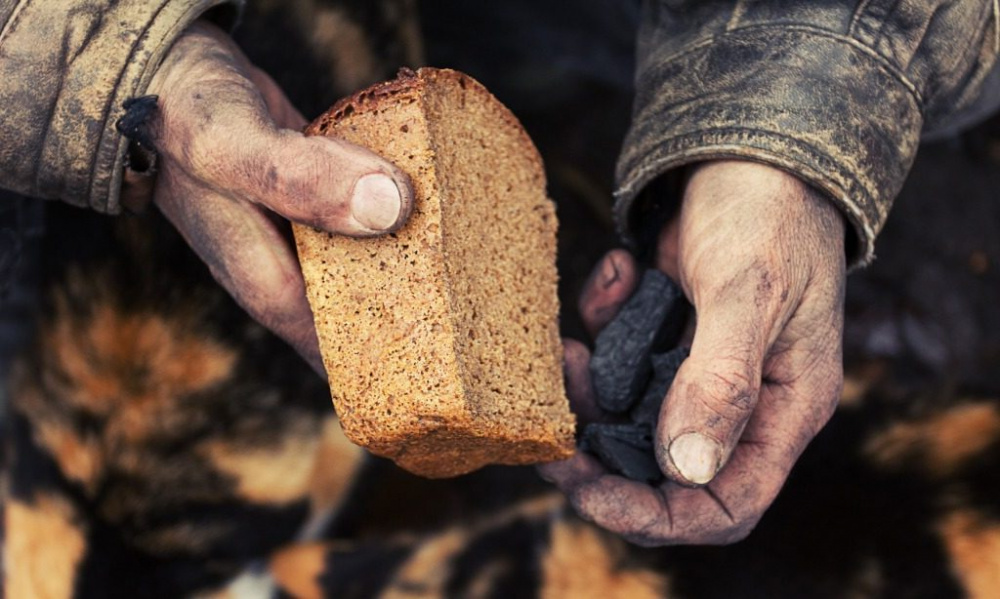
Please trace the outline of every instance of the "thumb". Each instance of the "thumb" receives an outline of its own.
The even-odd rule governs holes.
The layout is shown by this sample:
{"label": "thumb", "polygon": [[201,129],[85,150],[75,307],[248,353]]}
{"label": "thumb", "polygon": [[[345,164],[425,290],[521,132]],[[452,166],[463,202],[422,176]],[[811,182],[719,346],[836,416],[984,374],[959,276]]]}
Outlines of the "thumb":
{"label": "thumb", "polygon": [[710,482],[726,462],[736,445],[757,403],[760,390],[763,358],[766,350],[768,327],[754,320],[756,315],[747,316],[745,308],[734,299],[699,311],[698,325],[689,356],[682,365],[661,408],[657,429],[657,459],[662,470],[677,482],[700,485]]}
{"label": "thumb", "polygon": [[[367,149],[336,139],[320,137],[306,137],[296,131],[280,130],[275,137],[267,136],[250,141],[257,142],[256,153],[252,147],[224,171],[222,180],[216,183],[239,196],[261,205],[291,221],[335,233],[358,237],[370,236],[394,231],[403,225],[412,211],[413,201],[412,183],[406,173]],[[259,177],[245,177],[247,171],[267,174]]]}
{"label": "thumb", "polygon": [[218,194],[255,203],[294,222],[349,236],[369,236],[394,231],[404,224],[412,209],[414,195],[409,177],[396,166],[367,149],[334,138],[306,137],[296,130],[280,128],[282,124],[301,124],[277,86],[259,73],[226,35],[208,24],[196,23],[177,41],[150,83],[148,92],[160,96],[156,144],[167,170],[181,170],[186,178]]}

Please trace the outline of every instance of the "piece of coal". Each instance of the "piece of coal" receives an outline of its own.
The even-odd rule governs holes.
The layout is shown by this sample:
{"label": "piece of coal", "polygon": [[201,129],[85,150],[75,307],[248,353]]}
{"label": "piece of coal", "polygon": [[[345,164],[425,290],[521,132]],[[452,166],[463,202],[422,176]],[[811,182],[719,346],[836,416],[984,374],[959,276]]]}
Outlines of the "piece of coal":
{"label": "piece of coal", "polygon": [[581,444],[582,449],[596,455],[607,468],[630,479],[654,484],[664,479],[655,458],[654,454],[652,430],[649,426],[637,424],[615,424],[595,423],[586,426]]}
{"label": "piece of coal", "polygon": [[650,354],[658,345],[673,344],[679,334],[687,308],[682,291],[664,274],[654,269],[644,272],[640,285],[615,317],[598,335],[590,365],[590,371],[598,403],[605,410],[618,413],[627,411],[644,390],[651,371]]}
{"label": "piece of coal", "polygon": [[634,405],[630,413],[630,417],[633,422],[648,425],[655,430],[662,403],[673,381],[680,366],[689,354],[689,347],[680,347],[668,352],[652,354],[651,359],[653,375],[641,400]]}

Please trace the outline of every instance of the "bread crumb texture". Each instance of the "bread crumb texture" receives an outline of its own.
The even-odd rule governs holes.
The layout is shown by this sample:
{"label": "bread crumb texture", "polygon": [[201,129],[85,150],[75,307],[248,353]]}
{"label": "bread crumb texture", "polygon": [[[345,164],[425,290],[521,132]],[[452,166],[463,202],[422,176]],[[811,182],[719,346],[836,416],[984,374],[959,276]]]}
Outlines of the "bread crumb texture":
{"label": "bread crumb texture", "polygon": [[572,454],[575,421],[567,402],[562,375],[562,349],[557,325],[556,221],[553,203],[545,195],[545,178],[539,154],[516,118],[478,82],[457,71],[423,68],[345,98],[310,126],[306,134],[334,136],[370,148],[409,173],[415,188],[415,207],[409,222],[394,235],[368,239],[348,239],[296,225],[295,236],[336,409],[349,439],[417,474],[430,477],[455,476],[491,464],[526,464],[565,458]]}

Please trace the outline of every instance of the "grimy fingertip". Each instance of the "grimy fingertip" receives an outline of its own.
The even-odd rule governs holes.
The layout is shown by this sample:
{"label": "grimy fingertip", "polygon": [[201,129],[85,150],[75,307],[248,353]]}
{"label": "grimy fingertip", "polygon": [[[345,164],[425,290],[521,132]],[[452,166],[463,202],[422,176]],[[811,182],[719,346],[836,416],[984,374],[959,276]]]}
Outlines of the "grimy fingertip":
{"label": "grimy fingertip", "polygon": [[673,440],[668,447],[668,455],[676,470],[687,482],[696,485],[704,485],[711,481],[722,467],[723,449],[720,443],[709,437],[699,432],[690,432],[681,435]]}
{"label": "grimy fingertip", "polygon": [[351,215],[361,226],[374,232],[384,232],[392,230],[398,226],[404,213],[404,202],[402,193],[394,179],[384,173],[372,173],[360,177],[354,185],[350,202]]}
{"label": "grimy fingertip", "polygon": [[615,249],[607,253],[597,264],[584,286],[579,299],[578,308],[588,334],[593,338],[611,321],[633,290],[637,281],[637,268],[634,258],[624,249]]}

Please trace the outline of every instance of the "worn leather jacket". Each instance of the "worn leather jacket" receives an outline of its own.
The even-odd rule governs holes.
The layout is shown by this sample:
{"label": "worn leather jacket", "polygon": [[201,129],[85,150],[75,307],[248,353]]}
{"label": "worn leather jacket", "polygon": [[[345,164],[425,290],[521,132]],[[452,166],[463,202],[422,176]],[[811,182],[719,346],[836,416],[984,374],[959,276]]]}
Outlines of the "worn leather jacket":
{"label": "worn leather jacket", "polygon": [[119,199],[128,142],[114,127],[124,113],[124,100],[141,95],[171,44],[189,24],[206,13],[219,20],[232,22],[242,0],[0,0],[0,187],[36,198],[57,199],[111,214],[120,211]]}
{"label": "worn leather jacket", "polygon": [[[913,161],[922,130],[943,123],[972,104],[992,68],[1000,45],[1000,29],[992,0],[646,0],[640,30],[633,121],[619,161],[616,214],[623,237],[635,244],[670,206],[672,194],[648,192],[686,164],[707,159],[736,158],[765,162],[791,172],[826,193],[852,224],[855,238],[851,259],[856,265],[871,260],[874,241]],[[173,40],[193,20],[211,10],[214,18],[230,22],[243,0],[0,0],[0,186],[35,198],[58,199],[110,213],[117,213],[127,142],[115,127],[126,99],[142,95],[151,76]]]}
{"label": "worn leather jacket", "polygon": [[826,193],[853,226],[852,264],[866,264],[873,256],[873,243],[914,160],[922,130],[939,127],[973,104],[1000,51],[1000,31],[992,0],[655,0],[645,2],[640,37],[633,121],[619,161],[616,214],[623,236],[632,241],[642,238],[644,225],[670,201],[669,193],[642,193],[653,181],[685,164],[710,159],[733,158],[755,160],[785,169]]}

